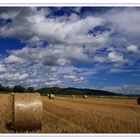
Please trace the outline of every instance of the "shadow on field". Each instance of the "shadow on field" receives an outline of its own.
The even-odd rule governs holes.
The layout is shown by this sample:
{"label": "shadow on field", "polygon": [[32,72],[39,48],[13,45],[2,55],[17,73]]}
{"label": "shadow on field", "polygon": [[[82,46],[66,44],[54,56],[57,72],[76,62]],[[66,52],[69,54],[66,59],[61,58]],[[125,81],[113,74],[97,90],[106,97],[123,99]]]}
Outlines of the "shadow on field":
{"label": "shadow on field", "polygon": [[14,128],[12,124],[12,122],[9,122],[5,124],[6,129],[10,130],[14,130]]}

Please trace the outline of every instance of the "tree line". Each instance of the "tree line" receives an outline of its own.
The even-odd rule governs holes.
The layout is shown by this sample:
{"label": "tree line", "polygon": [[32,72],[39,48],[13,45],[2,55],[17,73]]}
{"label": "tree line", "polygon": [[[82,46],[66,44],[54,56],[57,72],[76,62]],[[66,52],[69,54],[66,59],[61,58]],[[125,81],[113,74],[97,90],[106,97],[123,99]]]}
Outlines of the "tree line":
{"label": "tree line", "polygon": [[4,87],[1,83],[0,86],[0,92],[6,92],[4,93],[8,92],[6,93],[11,92],[16,92],[14,93],[19,92],[19,93],[30,92],[31,93],[37,91],[33,88],[35,87],[28,87],[26,88],[20,85],[16,85],[13,87]]}

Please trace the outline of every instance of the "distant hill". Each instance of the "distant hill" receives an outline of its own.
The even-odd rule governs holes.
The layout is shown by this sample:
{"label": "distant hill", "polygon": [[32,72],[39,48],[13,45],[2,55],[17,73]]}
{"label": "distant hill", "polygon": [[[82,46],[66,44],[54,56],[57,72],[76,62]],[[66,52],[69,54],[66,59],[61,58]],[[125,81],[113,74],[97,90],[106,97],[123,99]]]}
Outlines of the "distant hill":
{"label": "distant hill", "polygon": [[75,88],[69,87],[70,88],[66,88],[53,87],[49,88],[43,88],[36,90],[43,95],[47,95],[49,93],[61,95],[86,95],[84,94],[89,95],[109,95],[107,96],[111,95],[109,96],[113,95],[112,96],[120,95],[122,94],[117,94],[112,92],[100,90],[90,89]]}

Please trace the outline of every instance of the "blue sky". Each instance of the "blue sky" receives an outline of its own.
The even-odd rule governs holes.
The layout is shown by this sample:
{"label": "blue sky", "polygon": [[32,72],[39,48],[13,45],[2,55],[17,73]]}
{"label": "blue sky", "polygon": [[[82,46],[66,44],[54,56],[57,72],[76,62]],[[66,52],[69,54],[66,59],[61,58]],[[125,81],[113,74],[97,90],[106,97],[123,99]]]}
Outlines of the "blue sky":
{"label": "blue sky", "polygon": [[60,87],[74,87],[87,88],[106,89],[112,87],[116,90],[115,87],[130,86],[140,86],[140,42],[139,38],[140,34],[140,8],[138,7],[60,7],[0,7],[0,83],[7,86],[13,86],[17,84],[20,84],[24,86],[33,86],[36,88],[57,86]]}

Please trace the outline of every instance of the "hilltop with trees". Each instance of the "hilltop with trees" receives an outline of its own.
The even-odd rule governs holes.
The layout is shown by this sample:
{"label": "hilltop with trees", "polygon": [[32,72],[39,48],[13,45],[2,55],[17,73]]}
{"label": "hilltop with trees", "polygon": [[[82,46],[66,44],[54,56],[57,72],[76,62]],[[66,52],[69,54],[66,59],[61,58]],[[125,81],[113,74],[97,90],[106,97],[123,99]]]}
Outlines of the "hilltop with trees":
{"label": "hilltop with trees", "polygon": [[42,95],[46,95],[50,93],[57,95],[86,95],[84,94],[89,95],[107,95],[111,96],[120,95],[122,94],[117,94],[112,92],[99,90],[91,89],[74,88],[71,87],[67,88],[51,87],[47,87],[36,90],[35,91],[34,87],[28,87],[26,88],[20,85],[15,85],[15,86],[11,88],[12,87],[5,87],[1,85],[3,84],[0,84],[0,92],[9,93],[9,92],[13,92],[17,93],[17,92],[21,93],[30,92],[28,93],[38,92]]}

